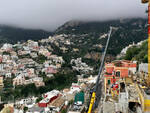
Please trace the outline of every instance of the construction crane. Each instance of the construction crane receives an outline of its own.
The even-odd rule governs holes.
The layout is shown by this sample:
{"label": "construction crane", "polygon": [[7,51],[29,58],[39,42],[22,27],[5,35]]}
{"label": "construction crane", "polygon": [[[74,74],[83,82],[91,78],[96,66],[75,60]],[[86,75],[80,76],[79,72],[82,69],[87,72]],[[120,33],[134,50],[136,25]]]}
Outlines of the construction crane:
{"label": "construction crane", "polygon": [[109,43],[111,34],[112,32],[113,27],[110,27],[110,31],[109,32],[108,37],[105,48],[101,61],[101,64],[99,69],[98,76],[96,82],[96,84],[92,93],[92,95],[89,107],[88,112],[89,113],[93,112],[92,111],[93,106],[95,102],[96,96],[96,92],[98,88],[100,76],[102,72],[103,67],[106,54]]}
{"label": "construction crane", "polygon": [[147,82],[147,86],[150,87],[150,0],[141,0],[141,2],[145,4],[146,3],[148,3],[148,12],[147,10],[148,16],[148,77],[146,81]]}
{"label": "construction crane", "polygon": [[148,10],[146,11],[148,14],[148,77],[146,79],[146,87],[142,87],[138,86],[138,84],[136,84],[137,86],[137,90],[139,94],[141,106],[142,107],[142,111],[145,113],[146,111],[146,113],[150,113],[150,97],[149,93],[150,87],[150,0],[141,0],[141,2],[145,4],[146,3],[148,3]]}

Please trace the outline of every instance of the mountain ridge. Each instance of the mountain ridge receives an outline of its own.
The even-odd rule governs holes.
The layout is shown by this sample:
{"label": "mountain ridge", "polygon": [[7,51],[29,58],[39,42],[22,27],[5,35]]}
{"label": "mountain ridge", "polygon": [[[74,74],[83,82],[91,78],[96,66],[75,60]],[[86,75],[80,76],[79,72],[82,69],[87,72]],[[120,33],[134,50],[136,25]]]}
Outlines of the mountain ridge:
{"label": "mountain ridge", "polygon": [[[30,39],[33,40],[39,40],[44,38],[48,38],[50,36],[54,35],[67,34],[70,39],[68,39],[73,41],[77,46],[84,49],[85,50],[81,52],[81,54],[88,51],[92,52],[93,50],[99,52],[101,52],[101,48],[98,47],[98,45],[104,47],[106,43],[107,38],[107,34],[109,30],[110,26],[112,26],[116,28],[115,33],[113,30],[113,33],[111,37],[109,46],[108,50],[108,54],[116,55],[119,54],[122,49],[130,44],[134,42],[137,43],[147,38],[147,31],[146,27],[147,23],[147,19],[139,18],[133,18],[131,19],[124,19],[105,21],[96,21],[92,22],[82,21],[76,20],[78,21],[69,21],[64,24],[54,31],[56,32],[49,32],[41,30],[32,30],[16,28],[12,28],[4,26],[2,27],[0,26],[1,31],[0,34],[0,43],[4,43],[8,42],[9,43],[13,43],[21,40],[25,40],[25,41]],[[104,36],[105,38],[102,37]],[[75,45],[74,48],[76,47]]]}
{"label": "mountain ridge", "polygon": [[[107,34],[109,30],[110,26],[112,26],[116,28],[115,33],[114,30],[110,39],[110,42],[108,50],[108,54],[111,54],[116,55],[125,47],[134,42],[137,43],[147,38],[147,19],[140,18],[136,18],[132,19],[116,20],[107,21],[103,22],[79,22],[74,24],[74,27],[71,20],[71,27],[68,23],[70,22],[68,22],[60,27],[56,30],[55,35],[62,34],[66,34],[71,36],[69,37],[74,39],[72,40],[81,40],[84,36],[83,42],[87,42],[89,43],[85,45],[85,50],[86,48],[90,48],[94,45],[101,45],[104,47],[106,43],[107,37],[106,35],[106,38],[99,38],[102,36]],[[80,43],[81,47],[83,45],[84,47],[84,43]],[[80,44],[79,43],[75,43],[78,45]],[[87,35],[85,36],[82,35]]]}
{"label": "mountain ridge", "polygon": [[16,27],[5,25],[0,25],[0,41],[1,45],[3,43],[15,43],[19,41],[25,41],[30,39],[33,40],[37,40],[48,37],[48,36],[53,34],[54,33],[38,29],[37,30],[33,29],[28,29]]}

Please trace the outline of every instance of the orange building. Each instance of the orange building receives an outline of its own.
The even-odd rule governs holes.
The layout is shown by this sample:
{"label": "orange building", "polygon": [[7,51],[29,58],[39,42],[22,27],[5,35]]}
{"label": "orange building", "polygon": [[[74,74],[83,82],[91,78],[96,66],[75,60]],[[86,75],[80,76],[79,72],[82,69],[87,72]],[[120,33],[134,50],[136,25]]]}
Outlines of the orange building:
{"label": "orange building", "polygon": [[106,74],[114,74],[115,76],[123,78],[128,77],[129,73],[129,71],[133,73],[133,75],[136,71],[136,63],[130,61],[124,60],[120,61],[115,61],[111,63],[106,63],[105,66]]}
{"label": "orange building", "polygon": [[108,87],[117,83],[118,80],[119,82],[119,79],[128,78],[129,76],[129,74],[130,72],[135,73],[136,71],[136,63],[131,61],[123,60],[118,60],[120,61],[115,61],[111,63],[105,63],[105,73],[104,77],[105,87],[105,92],[107,92],[106,89],[107,91]]}
{"label": "orange building", "polygon": [[107,63],[109,64],[105,64],[105,69],[107,74],[112,74],[114,70],[114,66],[115,67],[113,63]]}
{"label": "orange building", "polygon": [[124,61],[122,62],[124,67],[136,67],[136,63],[133,63],[128,61]]}
{"label": "orange building", "polygon": [[127,67],[115,67],[114,70],[116,78],[117,77],[124,78],[128,77],[128,71],[129,71]]}

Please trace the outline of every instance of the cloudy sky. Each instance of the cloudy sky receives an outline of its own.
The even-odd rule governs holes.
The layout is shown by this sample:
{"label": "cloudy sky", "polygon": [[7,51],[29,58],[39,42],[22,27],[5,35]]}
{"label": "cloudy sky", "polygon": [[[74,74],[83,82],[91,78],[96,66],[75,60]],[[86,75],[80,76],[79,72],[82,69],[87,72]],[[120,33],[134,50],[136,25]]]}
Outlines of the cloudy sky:
{"label": "cloudy sky", "polygon": [[53,30],[67,21],[72,20],[84,20],[88,21],[95,20],[100,20],[100,21],[112,19],[124,18],[137,17],[142,17],[142,18],[146,17],[145,11],[147,6],[147,5],[140,4],[141,0],[0,0],[0,24],[12,25],[15,26],[19,27],[36,29]]}

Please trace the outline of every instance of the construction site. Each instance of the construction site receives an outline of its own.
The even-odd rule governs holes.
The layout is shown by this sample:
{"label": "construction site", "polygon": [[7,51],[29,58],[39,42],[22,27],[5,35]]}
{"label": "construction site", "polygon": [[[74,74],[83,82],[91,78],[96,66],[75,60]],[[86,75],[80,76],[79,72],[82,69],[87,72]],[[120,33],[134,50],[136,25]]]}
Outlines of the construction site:
{"label": "construction site", "polygon": [[[137,71],[136,69],[137,67],[136,62],[134,62],[122,60],[123,61],[115,61],[111,63],[106,63],[105,66],[104,82],[104,90],[105,88],[104,98],[102,104],[103,113],[127,113],[149,113],[150,111],[150,91],[147,84],[146,83],[148,75],[147,73]],[[144,76],[138,76],[142,74]],[[144,77],[145,79],[142,78]]]}
{"label": "construction site", "polygon": [[[113,27],[110,27],[110,29],[107,41],[103,55],[101,61],[101,66],[100,66],[98,75],[95,87],[91,96],[91,99],[90,104],[88,109],[88,113],[96,112],[101,113],[150,113],[150,25],[150,1],[148,0],[141,0],[141,3],[145,4],[147,3],[149,8],[145,11],[148,13],[148,64],[138,64],[137,61],[117,60],[110,62],[106,62],[104,61],[112,31],[113,31]],[[103,88],[98,88],[101,86]],[[101,82],[104,81],[103,83]]]}

